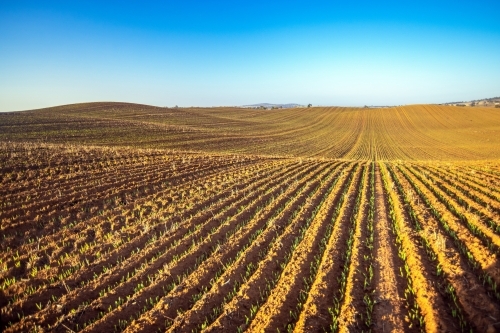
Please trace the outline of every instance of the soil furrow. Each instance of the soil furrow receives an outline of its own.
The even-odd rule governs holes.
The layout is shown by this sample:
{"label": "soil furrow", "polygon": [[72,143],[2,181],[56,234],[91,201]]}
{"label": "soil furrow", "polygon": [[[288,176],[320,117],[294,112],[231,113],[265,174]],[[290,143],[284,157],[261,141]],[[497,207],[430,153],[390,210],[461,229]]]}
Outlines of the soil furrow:
{"label": "soil furrow", "polygon": [[[82,210],[89,212],[102,210],[102,201],[112,196],[117,197],[124,197],[128,194],[134,196],[138,196],[139,186],[131,182],[132,186],[124,185],[117,188],[112,188],[99,195],[95,199],[96,192],[93,188],[90,193],[86,192],[82,193],[78,198],[73,199],[82,202],[74,206],[64,208],[60,205],[66,205],[66,200],[55,199],[50,202],[43,203],[42,209],[38,211],[34,211],[30,216],[26,217],[28,220],[36,217],[35,215],[43,216],[43,220],[37,221],[38,228],[33,228],[31,224],[24,225],[20,225],[4,228],[3,233],[8,234],[11,229],[15,231],[16,235],[22,236],[23,239],[30,238],[39,239],[51,234],[51,231],[59,230],[62,224],[57,221],[61,216],[65,216],[67,220],[81,221],[85,217],[78,213]],[[207,167],[207,172],[215,172],[218,170],[223,170],[234,165],[223,165],[214,167]],[[148,186],[151,187],[156,185],[160,186],[165,183],[162,178],[156,178],[155,182],[148,182]],[[186,175],[175,178],[174,183],[184,183],[186,180]],[[18,238],[4,245],[13,247]],[[197,173],[190,175],[190,182],[195,178]],[[200,170],[198,175],[204,175],[204,170]]]}
{"label": "soil furrow", "polygon": [[473,185],[468,182],[463,175],[458,176],[445,170],[436,167],[431,169],[429,166],[425,166],[425,170],[430,170],[434,176],[445,181],[448,185],[456,188],[464,195],[475,201],[478,204],[490,211],[490,210],[500,214],[500,200],[494,196],[489,194],[485,189]]}
{"label": "soil furrow", "polygon": [[[174,234],[165,239],[161,239],[160,247],[154,247],[144,253],[140,252],[140,257],[135,256],[130,258],[129,262],[125,261],[126,265],[121,264],[114,270],[110,270],[99,283],[105,285],[112,286],[129,273],[135,271],[142,266],[142,262],[148,262],[157,257],[161,254],[163,258],[166,254],[172,256],[180,253],[190,246],[192,237],[201,237],[195,234],[202,232],[207,233],[212,228],[222,222],[244,202],[249,202],[258,194],[256,193],[250,196],[239,195],[234,198],[231,196],[226,204],[230,204],[229,209],[225,209],[214,216],[212,211],[205,212],[204,216],[193,219],[189,219],[186,223],[194,223],[198,220],[198,225],[203,227],[196,232],[189,238],[181,241],[183,235],[182,228],[177,227]],[[99,289],[97,285],[87,283],[85,287],[77,289],[70,295],[66,296],[62,301],[67,298],[71,303],[65,302],[63,306],[73,308],[79,305],[82,299],[87,300],[97,298]],[[85,281],[89,279],[95,279],[95,272],[101,272],[95,265],[90,272],[82,271]],[[127,253],[136,249],[142,248],[141,244],[131,243],[126,243]],[[262,186],[267,186],[270,182],[264,179],[254,183],[249,187]],[[70,288],[76,287],[81,283],[78,281],[68,281]],[[208,218],[212,219],[212,224],[208,224],[204,222]],[[29,303],[33,308],[33,303],[38,303],[36,298]],[[61,295],[65,293],[63,288],[57,290]],[[49,293],[46,297],[53,295],[54,291],[47,290]],[[123,262],[123,250],[119,252]],[[108,266],[101,262],[101,267],[108,267]],[[279,177],[278,181],[273,180],[279,184]],[[173,243],[174,247],[170,247]]]}
{"label": "soil furrow", "polygon": [[[497,215],[489,211],[491,209],[487,203],[481,200],[469,192],[458,186],[456,184],[452,185],[447,181],[444,182],[440,179],[445,177],[439,177],[432,173],[426,176],[429,180],[453,200],[453,202],[463,208],[476,223],[482,223],[479,221],[484,220],[489,228],[496,234],[500,234],[500,222]],[[421,174],[425,174],[426,169],[419,168],[416,168]],[[488,206],[488,210],[484,208]]]}
{"label": "soil furrow", "polygon": [[284,232],[273,245],[268,254],[259,264],[257,270],[251,277],[246,284],[242,286],[235,297],[228,303],[224,307],[223,314],[211,325],[206,329],[209,331],[235,331],[239,328],[242,329],[250,322],[247,318],[252,307],[254,307],[267,299],[267,293],[271,293],[271,284],[274,284],[279,278],[286,262],[290,259],[295,239],[299,235],[301,226],[313,212],[316,204],[322,200],[330,184],[324,183],[320,186],[316,180],[316,188],[308,196],[303,205],[298,208],[301,209],[293,214]]}
{"label": "soil furrow", "polygon": [[354,232],[353,237],[351,256],[349,260],[349,272],[346,278],[345,294],[338,318],[339,332],[359,331],[365,329],[365,320],[369,319],[366,312],[362,311],[364,307],[364,296],[365,286],[361,284],[364,280],[363,275],[366,270],[363,266],[367,264],[363,259],[363,243],[367,241],[367,235],[368,203],[369,177],[368,173],[369,167],[365,165],[361,183],[359,185],[358,203],[359,207],[352,217],[354,223],[353,228]]}
{"label": "soil furrow", "polygon": [[434,198],[438,200],[441,204],[445,206],[448,211],[465,227],[471,231],[477,238],[481,240],[483,244],[489,248],[496,256],[500,255],[500,236],[496,234],[487,227],[477,221],[477,218],[461,207],[447,194],[437,187],[433,186],[429,182],[425,180],[412,169],[407,167],[404,168],[415,177],[428,191],[432,192]]}
{"label": "soil furrow", "polygon": [[303,231],[305,235],[301,243],[297,245],[288,264],[283,271],[278,282],[265,303],[261,306],[248,330],[258,332],[265,329],[270,331],[281,330],[291,330],[295,327],[295,322],[301,310],[311,284],[314,277],[310,278],[310,269],[311,265],[315,259],[321,257],[320,242],[327,243],[328,239],[323,239],[333,215],[333,208],[338,202],[340,195],[343,191],[337,191],[346,187],[351,179],[350,176],[348,179],[336,186],[334,191],[327,192],[327,197],[316,206],[317,211],[308,229]]}
{"label": "soil furrow", "polygon": [[[107,248],[117,252],[121,250],[114,244],[113,238],[117,239],[127,239],[127,246],[135,248],[140,247],[141,242],[145,242],[146,239],[150,237],[137,224],[139,223],[158,234],[158,229],[164,226],[166,230],[167,224],[172,224],[180,220],[179,218],[193,218],[193,214],[204,211],[200,208],[206,208],[212,203],[230,194],[234,200],[239,197],[234,196],[233,190],[247,191],[254,187],[258,184],[262,182],[261,178],[263,175],[252,176],[249,180],[238,179],[239,184],[225,184],[225,186],[232,185],[232,189],[230,187],[221,193],[219,189],[209,195],[209,199],[194,206],[188,210],[179,211],[176,217],[176,221],[166,218],[169,216],[163,214],[160,208],[154,208],[155,213],[150,212],[149,217],[148,214],[142,216],[138,219],[134,217],[130,218],[126,216],[127,212],[123,212],[119,215],[125,216],[123,220],[126,220],[126,228],[122,229],[119,223],[114,222],[111,227],[119,230],[115,232],[114,237],[104,242],[100,243],[98,247],[89,248],[87,252],[91,251],[94,253],[100,252],[107,253],[106,246],[108,242]],[[95,256],[84,254],[78,256],[77,262],[86,262],[87,266],[96,264],[95,260]],[[43,256],[47,254],[46,249],[42,248],[31,252],[30,256],[36,256],[40,252]],[[167,206],[171,211],[174,206],[182,207],[183,201],[174,202]],[[264,171],[276,173],[281,171],[276,168],[280,166],[275,166]],[[191,194],[185,198],[189,200],[197,195],[193,196],[193,189],[188,189],[185,191]],[[69,234],[72,236],[63,238],[66,243],[74,236],[78,237],[78,235]],[[184,192],[181,186],[173,189],[177,192]],[[136,201],[133,205],[134,209],[141,203]],[[72,261],[71,257],[65,258],[65,262]],[[154,219],[155,223],[149,223],[147,219]],[[44,278],[47,280],[51,277],[44,273]],[[100,218],[101,222],[109,224],[105,219]],[[99,224],[94,226],[94,228],[100,229]],[[51,256],[57,256],[53,251]],[[99,237],[98,233],[93,237]],[[87,224],[91,226],[90,220]],[[244,169],[239,173],[244,173]],[[24,260],[22,256],[19,260]],[[57,244],[50,245],[53,247]],[[200,195],[198,199],[202,199]],[[160,233],[157,237],[161,237]],[[209,179],[204,181],[211,181]],[[247,190],[244,189],[249,186]],[[217,175],[213,177],[219,177]],[[79,232],[85,232],[83,230]],[[74,247],[77,247],[75,243]],[[52,273],[57,275],[58,273]],[[131,230],[131,232],[126,230]]]}
{"label": "soil furrow", "polygon": [[[195,289],[197,284],[199,283],[200,278],[204,277],[207,283],[211,276],[203,273],[211,272],[213,275],[217,270],[216,268],[208,269],[210,268],[204,269],[207,265],[224,266],[224,263],[228,258],[223,257],[223,255],[228,256],[233,255],[239,250],[237,245],[235,248],[229,245],[234,238],[226,239],[224,242],[221,238],[219,243],[213,236],[209,243],[216,244],[220,244],[220,250],[217,246],[210,252],[208,261],[204,262],[191,273],[185,275],[187,278],[182,280],[189,282],[189,275],[196,274],[192,276],[195,285],[190,288],[188,283],[186,287],[184,282],[180,282],[173,291],[174,295],[178,293],[184,294],[185,289],[193,294],[200,291]],[[169,294],[167,297],[162,299],[155,308],[158,310],[151,313],[155,314],[152,319],[149,319],[145,322],[152,322],[157,324],[165,322],[165,318],[174,316],[179,308],[177,302],[187,301],[184,297],[178,298],[173,297]],[[154,295],[158,293],[154,291],[162,286],[157,284],[148,289],[146,293]],[[253,224],[253,230],[257,230],[265,221],[261,220],[258,225]],[[182,269],[181,262],[171,269],[172,271]],[[92,331],[101,331],[100,328],[102,325],[92,326]],[[109,317],[103,324],[107,325],[110,320]],[[115,312],[109,314],[114,317],[117,316]],[[125,319],[128,319],[128,316],[119,315]],[[126,312],[131,312],[130,307],[129,305]],[[178,273],[169,273],[173,275],[178,275]],[[163,316],[166,311],[169,315]],[[242,219],[237,217],[235,220]],[[244,237],[239,238],[243,241]],[[248,228],[244,228],[244,230],[248,230]],[[169,313],[173,310],[173,314]],[[211,245],[208,243],[207,247]],[[326,170],[322,173],[325,174]],[[201,272],[198,271],[200,268]]]}
{"label": "soil furrow", "polygon": [[424,247],[428,247],[428,256],[435,262],[436,270],[436,283],[446,298],[450,312],[456,319],[455,330],[468,331],[472,326],[478,331],[485,332],[492,329],[495,322],[490,316],[499,316],[499,308],[491,298],[474,270],[462,255],[454,242],[448,245],[446,233],[424,205],[418,201],[408,199],[407,194],[412,192],[407,182],[403,181],[405,188],[404,194],[407,209],[412,210],[414,222],[420,226],[418,233]]}
{"label": "soil furrow", "polygon": [[438,291],[432,283],[432,266],[426,265],[423,249],[419,248],[409,225],[408,219],[405,215],[403,205],[394,190],[394,185],[391,174],[388,173],[386,165],[381,163],[385,194],[389,199],[390,206],[389,211],[392,211],[393,216],[391,217],[396,233],[397,240],[400,244],[402,252],[399,256],[402,256],[408,268],[406,273],[406,277],[409,281],[409,286],[405,292],[410,298],[414,298],[418,309],[408,308],[409,315],[415,316],[414,320],[420,321],[419,317],[419,313],[421,313],[426,332],[453,331],[452,321],[446,311],[446,305]]}
{"label": "soil furrow", "polygon": [[341,195],[341,199],[339,203],[335,208],[335,214],[332,218],[333,230],[325,249],[319,265],[318,272],[312,284],[302,311],[299,316],[296,326],[295,331],[299,332],[303,331],[318,332],[329,330],[332,323],[331,309],[333,304],[333,300],[337,292],[340,288],[339,278],[345,263],[344,251],[339,250],[347,241],[349,235],[349,231],[347,227],[353,212],[361,178],[361,170],[358,168],[349,187],[345,188]]}
{"label": "soil furrow", "polygon": [[379,332],[389,331],[390,332],[409,332],[411,329],[405,319],[403,296],[405,288],[404,281],[399,273],[404,267],[397,253],[395,236],[391,229],[389,219],[387,214],[389,206],[383,190],[382,178],[379,164],[377,162],[375,177],[375,204],[376,208],[374,226],[374,241],[375,263],[374,267],[375,303],[373,314],[374,331]]}
{"label": "soil furrow", "polygon": [[483,270],[497,286],[500,282],[500,266],[495,257],[488,248],[486,248],[478,238],[471,234],[469,230],[461,225],[451,213],[427,190],[425,186],[416,179],[407,174],[403,174],[403,176],[399,177],[402,181],[406,180],[417,193],[416,187],[422,191],[421,198],[424,202],[427,208],[440,223],[441,227],[453,241],[457,244],[464,259],[469,261],[473,265]]}
{"label": "soil furrow", "polygon": [[[189,312],[183,315],[183,322],[176,321],[170,330],[172,332],[179,330],[189,331],[202,326],[209,326],[217,316],[210,312],[213,309],[217,309],[218,314],[222,313],[225,304],[231,301],[238,291],[241,286],[249,279],[258,267],[258,262],[264,259],[267,252],[260,249],[270,249],[276,240],[279,234],[275,232],[272,227],[259,236],[241,259],[236,263],[221,276],[221,281],[231,281],[231,283],[221,285],[217,284],[198,302],[194,306]],[[288,220],[291,213],[289,209],[288,218],[286,214],[280,218]],[[280,224],[279,230],[282,231],[286,225]],[[337,174],[341,168],[337,168]],[[345,171],[341,171],[343,176]],[[347,167],[343,165],[342,169]]]}

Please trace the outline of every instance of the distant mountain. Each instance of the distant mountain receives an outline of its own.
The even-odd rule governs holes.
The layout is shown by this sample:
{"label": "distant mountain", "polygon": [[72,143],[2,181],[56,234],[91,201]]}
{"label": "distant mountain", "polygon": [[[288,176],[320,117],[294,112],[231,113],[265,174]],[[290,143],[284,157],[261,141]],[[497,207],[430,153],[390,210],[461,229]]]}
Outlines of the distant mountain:
{"label": "distant mountain", "polygon": [[298,104],[294,103],[282,104],[260,103],[259,104],[245,105],[242,107],[251,108],[267,108],[265,109],[274,108],[289,108],[302,107],[303,105]]}

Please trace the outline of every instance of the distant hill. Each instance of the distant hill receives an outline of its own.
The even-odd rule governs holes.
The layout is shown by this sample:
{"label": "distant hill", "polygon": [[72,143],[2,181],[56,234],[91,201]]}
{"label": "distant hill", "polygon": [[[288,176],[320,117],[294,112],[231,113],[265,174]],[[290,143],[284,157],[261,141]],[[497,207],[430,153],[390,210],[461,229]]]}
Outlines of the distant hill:
{"label": "distant hill", "polygon": [[245,105],[242,107],[251,108],[263,108],[270,109],[274,107],[275,108],[289,108],[302,107],[303,105],[298,104],[294,103],[282,104],[260,103],[259,104]]}
{"label": "distant hill", "polygon": [[446,105],[467,106],[474,106],[487,107],[491,107],[500,106],[500,96],[498,97],[487,98],[481,99],[468,101],[452,102],[444,103],[441,105]]}

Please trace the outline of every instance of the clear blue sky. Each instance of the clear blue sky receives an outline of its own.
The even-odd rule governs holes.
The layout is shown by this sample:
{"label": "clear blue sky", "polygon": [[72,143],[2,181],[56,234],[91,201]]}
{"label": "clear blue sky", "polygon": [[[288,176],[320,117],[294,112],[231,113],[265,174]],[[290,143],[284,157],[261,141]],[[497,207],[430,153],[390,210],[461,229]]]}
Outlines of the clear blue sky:
{"label": "clear blue sky", "polygon": [[123,101],[165,106],[189,106],[240,105],[264,102],[275,103],[311,103],[315,105],[372,105],[432,103],[500,96],[500,1],[184,1],[148,2],[142,1],[1,1],[0,5],[0,111],[19,110],[87,101]]}

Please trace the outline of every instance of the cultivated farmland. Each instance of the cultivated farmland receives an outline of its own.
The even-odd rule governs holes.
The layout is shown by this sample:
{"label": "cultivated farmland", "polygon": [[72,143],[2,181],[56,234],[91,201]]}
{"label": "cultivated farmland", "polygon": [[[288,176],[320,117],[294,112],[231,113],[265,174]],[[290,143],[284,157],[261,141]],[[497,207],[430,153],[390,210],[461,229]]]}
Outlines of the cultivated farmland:
{"label": "cultivated farmland", "polygon": [[111,146],[127,146],[143,148],[158,148],[200,152],[326,158],[353,160],[446,160],[450,161],[500,159],[500,111],[494,108],[471,108],[431,105],[420,105],[378,109],[350,108],[307,108],[268,110],[260,110],[236,108],[163,108],[123,103],[87,103],[24,112],[0,113],[0,140],[5,141],[35,142]]}
{"label": "cultivated farmland", "polygon": [[381,109],[329,108],[278,110],[251,110],[231,108],[198,109],[171,109],[119,103],[92,103],[0,115],[1,225],[0,262],[1,319],[6,332],[44,331],[49,332],[370,332],[404,331],[409,332],[495,332],[500,329],[500,174],[500,110],[426,105]]}

